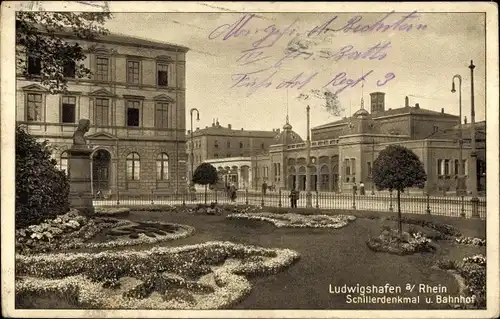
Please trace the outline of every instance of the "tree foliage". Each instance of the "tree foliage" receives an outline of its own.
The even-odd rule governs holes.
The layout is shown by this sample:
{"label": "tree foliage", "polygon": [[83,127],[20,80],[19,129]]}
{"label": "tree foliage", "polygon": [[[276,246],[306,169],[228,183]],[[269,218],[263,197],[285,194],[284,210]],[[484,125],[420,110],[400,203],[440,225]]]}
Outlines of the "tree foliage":
{"label": "tree foliage", "polygon": [[338,98],[338,95],[332,92],[327,89],[319,90],[315,89],[310,91],[309,93],[302,93],[296,98],[299,100],[313,100],[315,99],[320,100],[320,105],[325,111],[334,116],[341,116],[345,110],[342,106]]}
{"label": "tree foliage", "polygon": [[209,163],[201,163],[196,169],[193,175],[192,182],[196,184],[205,185],[205,193],[204,198],[205,206],[207,203],[207,185],[212,185],[216,184],[218,180],[218,176],[217,171],[215,167]]}
{"label": "tree foliage", "polygon": [[22,11],[16,13],[16,64],[26,78],[33,79],[33,75],[28,73],[28,55],[39,59],[41,66],[41,71],[37,76],[42,85],[46,86],[52,94],[67,92],[67,80],[64,75],[64,68],[71,63],[75,63],[75,77],[80,78],[89,78],[92,72],[82,64],[86,57],[83,49],[79,44],[60,37],[59,33],[68,32],[74,37],[84,40],[92,40],[101,35],[107,34],[108,30],[103,27],[105,21],[111,17],[111,12],[28,12]]}
{"label": "tree foliage", "polygon": [[416,187],[423,188],[427,179],[423,164],[415,153],[404,147],[397,145],[390,145],[381,151],[379,155],[373,164],[373,181],[378,190],[382,190],[387,189],[391,191],[396,190],[397,192],[398,222],[399,233],[402,237],[402,224],[400,198],[400,194],[405,188],[412,187]]}
{"label": "tree foliage", "polygon": [[36,224],[44,220],[66,212],[69,208],[69,183],[65,173],[58,169],[56,161],[51,158],[51,153],[47,141],[40,143],[21,126],[17,126],[16,131],[16,185],[15,220],[16,228],[25,227],[29,225]]}
{"label": "tree foliage", "polygon": [[201,163],[195,170],[192,181],[196,184],[205,185],[211,185],[215,184],[218,180],[218,176],[217,171],[215,167],[209,163]]}
{"label": "tree foliage", "polygon": [[405,188],[412,187],[416,187],[423,188],[427,178],[423,165],[417,155],[407,148],[397,145],[391,145],[381,151],[381,152],[373,164],[373,176],[374,182],[378,190],[382,190],[386,189],[391,190],[396,190],[403,192]]}

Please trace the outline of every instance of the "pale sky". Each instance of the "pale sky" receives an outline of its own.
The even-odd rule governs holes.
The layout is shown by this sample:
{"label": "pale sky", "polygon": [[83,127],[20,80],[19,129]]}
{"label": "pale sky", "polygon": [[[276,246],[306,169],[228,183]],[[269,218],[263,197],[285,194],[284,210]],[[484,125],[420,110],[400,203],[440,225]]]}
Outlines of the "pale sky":
{"label": "pale sky", "polygon": [[[479,13],[415,13],[413,18],[407,18],[403,24],[413,24],[411,31],[361,32],[345,32],[341,29],[347,25],[349,20],[359,16],[358,25],[372,24],[386,16],[384,24],[393,24],[411,13],[260,13],[252,17],[238,13],[114,13],[114,18],[106,24],[110,31],[190,47],[186,64],[186,117],[189,127],[189,108],[196,107],[200,112],[200,121],[194,125],[201,128],[211,125],[213,118],[218,118],[221,125],[237,128],[268,130],[284,126],[287,104],[287,89],[282,83],[295,79],[302,83],[288,89],[288,101],[290,121],[295,131],[305,138],[306,132],[305,106],[311,105],[311,128],[339,119],[328,114],[321,106],[322,101],[312,98],[306,101],[296,99],[298,95],[327,86],[332,92],[346,85],[326,86],[339,74],[344,73],[346,78],[356,80],[367,73],[363,89],[361,83],[344,89],[338,95],[347,116],[359,109],[362,89],[366,108],[369,109],[369,92],[380,91],[386,93],[386,109],[404,107],[404,97],[409,96],[411,106],[418,102],[422,108],[440,111],[443,107],[446,113],[458,114],[458,93],[451,93],[452,77],[456,74],[463,76],[462,93],[463,113],[470,122],[470,61],[474,59],[475,71],[474,75],[476,120],[485,120],[485,26],[484,15]],[[307,54],[287,59],[279,65],[279,61],[285,56],[285,47],[297,38]],[[366,52],[377,44],[381,51],[362,59],[350,59],[347,55],[335,61],[341,50]],[[333,18],[328,33],[307,35],[315,27],[319,28]],[[241,20],[245,23],[238,36],[230,34],[231,26]],[[246,61],[242,52],[258,45],[268,47],[255,51]],[[258,88],[245,87],[246,82],[264,83]],[[280,39],[275,33],[265,38],[273,30],[285,31]],[[425,29],[418,30],[416,25],[426,25]]]}

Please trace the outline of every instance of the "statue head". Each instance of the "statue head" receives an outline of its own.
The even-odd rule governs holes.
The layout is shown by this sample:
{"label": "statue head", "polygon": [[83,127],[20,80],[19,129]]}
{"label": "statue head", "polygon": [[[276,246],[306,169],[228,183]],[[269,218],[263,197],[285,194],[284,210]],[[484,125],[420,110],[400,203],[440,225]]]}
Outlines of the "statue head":
{"label": "statue head", "polygon": [[73,135],[73,144],[76,145],[87,145],[86,140],[84,136],[84,134],[88,132],[90,128],[90,120],[86,119],[80,119],[76,130]]}
{"label": "statue head", "polygon": [[80,131],[84,133],[88,132],[90,127],[90,120],[88,119],[80,119],[79,122],[78,126],[77,131]]}

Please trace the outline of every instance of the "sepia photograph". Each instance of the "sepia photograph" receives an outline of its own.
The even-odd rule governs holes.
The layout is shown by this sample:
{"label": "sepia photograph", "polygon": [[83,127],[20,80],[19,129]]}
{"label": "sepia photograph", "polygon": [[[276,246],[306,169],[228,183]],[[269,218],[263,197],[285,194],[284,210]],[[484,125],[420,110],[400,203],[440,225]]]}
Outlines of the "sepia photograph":
{"label": "sepia photograph", "polygon": [[333,317],[496,318],[499,314],[498,117],[498,6],[487,2],[436,3],[257,2],[6,1],[2,3],[2,103],[1,107],[2,169],[2,315],[8,317],[279,317],[296,318]]}

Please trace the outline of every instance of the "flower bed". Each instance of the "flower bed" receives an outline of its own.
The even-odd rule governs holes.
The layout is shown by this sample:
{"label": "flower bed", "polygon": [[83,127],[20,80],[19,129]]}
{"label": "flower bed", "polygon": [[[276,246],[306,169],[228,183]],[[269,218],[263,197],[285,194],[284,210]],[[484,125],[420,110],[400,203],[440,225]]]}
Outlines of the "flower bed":
{"label": "flower bed", "polygon": [[[403,216],[401,219],[402,223],[408,224],[412,224],[430,228],[435,230],[445,235],[450,236],[456,237],[461,235],[460,231],[451,225],[442,223],[432,222],[420,219],[412,218]],[[398,221],[398,218],[395,216],[384,217],[387,220]]]}
{"label": "flower bed", "polygon": [[[69,249],[86,248],[108,248],[122,246],[142,244],[149,244],[167,240],[172,240],[186,237],[194,233],[194,228],[186,225],[156,222],[148,222],[134,223],[130,221],[111,218],[88,218],[79,214],[75,209],[66,214],[58,216],[52,220],[46,220],[42,224],[30,226],[24,229],[16,230],[16,248],[18,253],[35,253]],[[106,229],[110,229],[110,235],[100,238],[100,242],[93,240]]]}
{"label": "flower bed", "polygon": [[80,253],[76,254],[47,254],[30,256],[16,255],[16,303],[22,303],[27,298],[63,293],[72,295],[79,305],[92,308],[123,309],[218,309],[227,307],[244,298],[251,291],[251,284],[244,276],[273,274],[283,270],[300,257],[296,252],[286,249],[269,249],[226,242],[208,242],[203,244],[171,248],[164,247],[154,248],[148,251],[125,251],[117,252],[107,251],[95,254]]}
{"label": "flower bed", "polygon": [[264,221],[269,222],[280,228],[286,227],[295,228],[340,228],[348,225],[348,224],[357,218],[353,216],[343,215],[306,215],[291,213],[279,214],[273,213],[264,212],[260,213],[245,213],[247,214],[240,213],[230,214],[226,217],[238,219],[239,218]]}
{"label": "flower bed", "polygon": [[482,309],[486,308],[486,258],[482,255],[474,255],[476,256],[466,257],[461,261],[442,260],[438,262],[437,267],[450,271],[459,275],[464,280],[466,288],[463,293],[474,297],[474,302],[472,305],[464,304],[450,305],[456,308],[469,308]]}
{"label": "flower bed", "polygon": [[420,233],[414,233],[412,234],[405,232],[400,236],[398,231],[393,229],[386,229],[382,231],[381,236],[369,238],[366,243],[369,248],[373,251],[380,252],[386,252],[399,255],[407,255],[419,252],[434,251],[435,249],[430,240]]}
{"label": "flower bed", "polygon": [[475,246],[486,246],[486,239],[471,237],[457,237],[456,239],[455,237],[455,242],[460,243],[458,244],[463,244]]}
{"label": "flower bed", "polygon": [[124,217],[128,216],[130,212],[130,208],[124,207],[95,207],[95,212],[97,216],[114,217]]}

